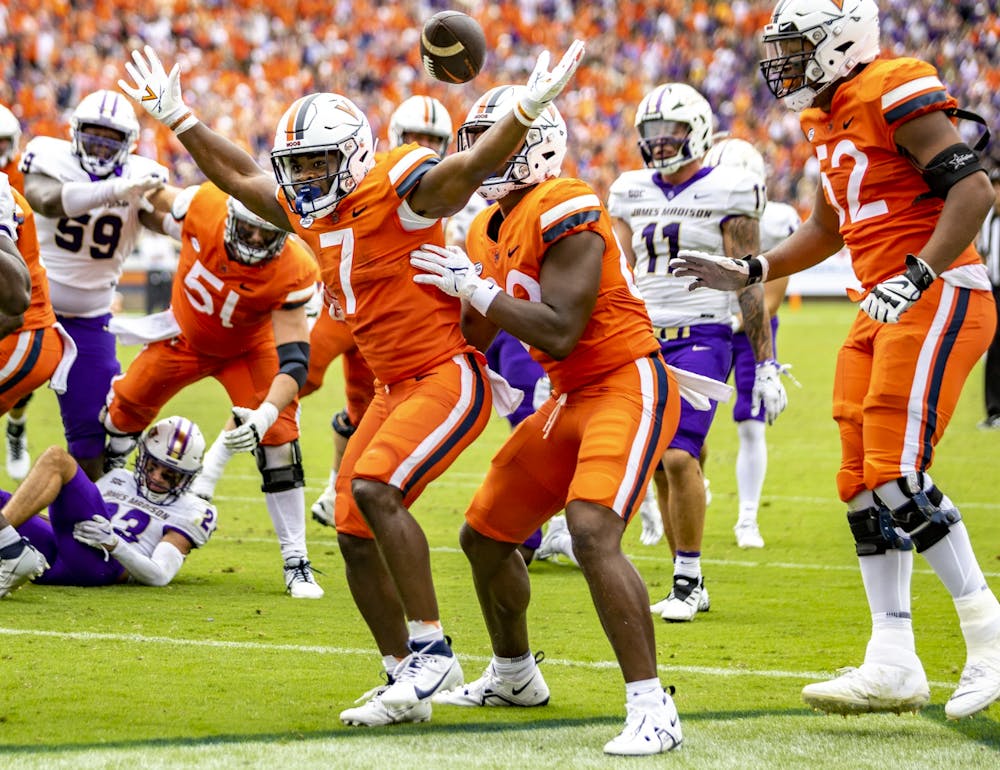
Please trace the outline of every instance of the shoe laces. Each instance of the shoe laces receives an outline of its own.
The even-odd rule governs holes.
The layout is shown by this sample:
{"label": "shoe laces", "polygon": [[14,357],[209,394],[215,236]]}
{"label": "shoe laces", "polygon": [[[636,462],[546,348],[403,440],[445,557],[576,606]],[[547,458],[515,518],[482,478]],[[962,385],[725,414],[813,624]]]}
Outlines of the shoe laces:
{"label": "shoe laces", "polygon": [[[424,666],[440,656],[426,651],[442,640],[433,640],[417,650],[413,651],[397,665],[392,674],[393,682],[401,682],[413,680],[418,676]],[[445,637],[444,642],[450,646],[450,639]]]}
{"label": "shoe laces", "polygon": [[26,441],[24,440],[23,433],[15,435],[10,432],[8,427],[7,436],[7,449],[11,460],[20,460],[26,449]]}
{"label": "shoe laces", "polygon": [[312,568],[310,562],[306,559],[301,559],[297,565],[290,565],[286,564],[284,568],[286,575],[286,579],[288,583],[299,582],[315,583],[313,573],[323,574],[320,570]]}
{"label": "shoe laces", "polygon": [[357,698],[353,703],[358,704],[377,698],[382,695],[394,681],[392,677],[387,672],[383,671],[379,674],[383,681]]}

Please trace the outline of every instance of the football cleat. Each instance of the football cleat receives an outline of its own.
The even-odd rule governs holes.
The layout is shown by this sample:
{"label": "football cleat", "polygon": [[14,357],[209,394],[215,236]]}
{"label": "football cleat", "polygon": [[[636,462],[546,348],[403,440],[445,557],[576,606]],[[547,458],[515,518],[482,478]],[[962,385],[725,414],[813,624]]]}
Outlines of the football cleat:
{"label": "football cleat", "polygon": [[12,480],[21,481],[27,476],[31,462],[27,447],[26,424],[15,425],[8,419],[6,426],[6,473]]}
{"label": "football cleat", "polygon": [[579,565],[572,548],[572,539],[564,516],[555,516],[550,520],[545,534],[535,554],[535,558],[542,560],[550,559],[558,555],[565,555],[575,567]]}
{"label": "football cleat", "polygon": [[946,703],[945,710],[946,717],[950,719],[960,719],[978,713],[1000,698],[1000,649],[996,647],[988,654],[969,659],[964,668],[957,688]]}
{"label": "football cleat", "polygon": [[335,522],[334,513],[335,492],[332,485],[328,484],[317,499],[311,506],[311,513],[313,520],[324,526],[333,526]]}
{"label": "football cleat", "polygon": [[340,720],[347,726],[381,726],[409,722],[416,723],[430,721],[432,709],[430,701],[421,701],[411,706],[396,708],[386,706],[382,700],[382,695],[392,683],[391,677],[388,682],[367,692],[355,701],[364,704],[340,712]]}
{"label": "football cleat", "polygon": [[294,598],[318,599],[324,597],[324,591],[315,580],[310,562],[304,558],[293,558],[285,562],[284,571],[287,592]]}
{"label": "football cleat", "polygon": [[802,691],[803,700],[815,709],[828,713],[847,714],[917,711],[929,702],[930,696],[927,679],[922,669],[874,663],[864,663],[860,668],[849,667],[838,670],[839,676],[829,681],[807,685]]}
{"label": "football cleat", "polygon": [[658,614],[665,620],[672,622],[685,622],[693,620],[698,612],[707,612],[710,608],[710,600],[703,577],[697,580],[685,576],[675,575],[673,581],[673,588],[666,598],[650,607],[651,612]]}
{"label": "football cleat", "polygon": [[[525,707],[544,706],[549,702],[550,694],[549,689],[537,665],[533,667],[530,676],[520,681],[505,680],[497,673],[492,660],[482,676],[473,682],[448,690],[439,692],[431,698],[432,703],[462,706],[492,706],[505,707],[510,706]],[[538,653],[535,658],[536,663],[544,659],[544,653]]]}
{"label": "football cleat", "polygon": [[736,537],[737,546],[742,549],[760,549],[764,547],[765,543],[760,533],[757,521],[752,519],[747,519],[739,521],[735,526],[734,530]]}
{"label": "football cleat", "polygon": [[393,673],[393,681],[381,695],[382,702],[386,707],[397,709],[411,707],[422,701],[426,701],[439,691],[452,689],[462,684],[464,680],[462,669],[451,649],[449,639],[439,639],[420,646],[412,640],[408,644],[411,653],[399,663]]}
{"label": "football cleat", "polygon": [[651,707],[645,704],[626,703],[627,718],[623,731],[604,746],[604,753],[612,755],[635,756],[659,754],[680,748],[683,740],[681,725],[676,707],[670,694],[664,690],[662,702]]}
{"label": "football cleat", "polygon": [[0,550],[0,598],[4,597],[25,583],[41,575],[50,567],[43,554],[36,549],[26,540],[21,541]]}

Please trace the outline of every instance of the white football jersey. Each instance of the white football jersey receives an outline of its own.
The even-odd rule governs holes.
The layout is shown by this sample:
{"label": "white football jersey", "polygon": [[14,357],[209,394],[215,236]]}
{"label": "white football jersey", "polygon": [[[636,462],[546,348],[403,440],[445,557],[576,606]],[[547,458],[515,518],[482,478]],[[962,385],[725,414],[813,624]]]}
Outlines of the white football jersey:
{"label": "white football jersey", "polygon": [[464,249],[469,226],[477,214],[489,205],[487,201],[477,193],[472,196],[464,208],[449,217],[444,226],[446,243],[458,245]]}
{"label": "white football jersey", "polygon": [[172,503],[164,504],[153,503],[139,493],[135,476],[132,471],[121,468],[108,472],[96,482],[102,497],[106,503],[118,506],[110,518],[115,532],[123,539],[136,545],[144,555],[150,556],[167,531],[172,530],[180,532],[197,548],[205,544],[217,526],[217,512],[215,506],[190,493],[184,494]]}
{"label": "white football jersey", "polygon": [[801,219],[795,208],[789,204],[773,201],[768,201],[760,220],[760,240],[762,253],[771,249],[790,235],[801,225]]}
{"label": "white football jersey", "polygon": [[[134,251],[141,228],[138,203],[120,202],[95,208],[79,217],[48,218],[35,213],[41,259],[48,273],[53,307],[60,314],[92,317],[108,312],[115,287],[121,274],[124,261]],[[62,182],[94,182],[72,151],[70,142],[50,137],[36,137],[29,142],[22,155],[20,167],[23,172],[43,174]],[[151,159],[132,154],[122,169],[122,178],[136,178],[156,173],[167,181],[170,175],[165,167]]]}
{"label": "white football jersey", "polygon": [[674,277],[669,271],[669,259],[683,248],[723,255],[722,223],[733,216],[744,216],[759,219],[766,203],[764,186],[757,177],[741,169],[732,167],[704,167],[685,183],[672,185],[661,180],[653,168],[625,172],[611,185],[608,207],[611,214],[629,225],[632,231],[632,249],[636,257],[635,278],[654,326],[678,327],[708,323],[729,323],[731,293],[702,288],[692,292],[687,289],[690,279]]}

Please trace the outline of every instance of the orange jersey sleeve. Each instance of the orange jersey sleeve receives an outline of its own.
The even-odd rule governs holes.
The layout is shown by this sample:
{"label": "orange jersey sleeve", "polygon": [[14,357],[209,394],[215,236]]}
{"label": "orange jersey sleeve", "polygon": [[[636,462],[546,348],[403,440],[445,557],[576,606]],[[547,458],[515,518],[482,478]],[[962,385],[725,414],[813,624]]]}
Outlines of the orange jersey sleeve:
{"label": "orange jersey sleeve", "polygon": [[229,258],[224,245],[225,224],[227,216],[227,195],[210,183],[204,183],[193,198],[182,226],[180,258],[172,289],[171,307],[184,336],[196,350],[207,355],[230,358],[256,346],[273,340],[271,312],[304,304],[312,295],[319,273],[315,260],[304,246],[292,239],[287,240],[284,249],[274,258],[261,264],[247,265]]}
{"label": "orange jersey sleeve", "polygon": [[46,271],[41,262],[38,239],[33,212],[28,202],[17,188],[12,187],[12,193],[17,207],[21,210],[23,218],[17,229],[17,246],[28,267],[31,281],[31,299],[29,307],[24,314],[24,320],[19,330],[31,330],[44,328],[52,325],[57,321],[51,305]]}
{"label": "orange jersey sleeve", "polygon": [[24,174],[19,168],[21,156],[18,152],[5,167],[0,168],[0,172],[4,173],[8,176],[10,185],[13,189],[22,193],[24,192]]}
{"label": "orange jersey sleeve", "polygon": [[[957,107],[931,64],[910,58],[878,59],[838,88],[829,113],[813,107],[801,113],[801,126],[819,161],[824,196],[840,217],[840,232],[851,254],[854,272],[866,288],[903,271],[906,253],[918,253],[933,232],[944,204],[942,198],[920,198],[929,191],[919,171],[901,154],[894,141],[895,130],[908,121],[933,111]],[[971,243],[951,267],[979,263],[979,257]]]}
{"label": "orange jersey sleeve", "polygon": [[296,231],[319,258],[322,280],[340,308],[362,355],[380,382],[389,384],[412,377],[462,353],[473,350],[460,331],[460,302],[433,287],[414,284],[409,252],[426,243],[445,245],[440,221],[427,220],[425,228],[407,229],[398,212],[404,198],[439,159],[433,151],[408,143],[381,156],[356,190],[342,200],[332,214],[306,225],[290,208],[283,195],[278,194]]}
{"label": "orange jersey sleeve", "polygon": [[572,391],[629,362],[658,350],[649,317],[632,279],[632,274],[612,230],[610,215],[592,188],[577,179],[551,179],[537,186],[509,213],[500,226],[498,239],[494,242],[487,233],[487,226],[497,207],[492,205],[473,220],[467,240],[470,258],[483,266],[483,275],[491,277],[515,298],[541,302],[540,271],[547,249],[564,238],[583,231],[594,231],[604,239],[605,247],[598,298],[590,319],[579,341],[567,358],[557,361],[538,349],[529,348],[530,355],[544,367],[558,393]]}

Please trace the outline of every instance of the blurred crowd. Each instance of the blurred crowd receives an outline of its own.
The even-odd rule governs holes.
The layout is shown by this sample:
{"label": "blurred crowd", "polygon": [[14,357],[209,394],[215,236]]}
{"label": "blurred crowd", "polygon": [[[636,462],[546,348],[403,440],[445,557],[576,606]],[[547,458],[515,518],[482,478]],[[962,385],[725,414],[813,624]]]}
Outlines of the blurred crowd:
{"label": "blurred crowd", "polygon": [[[621,171],[641,165],[631,120],[642,95],[660,82],[685,81],[702,91],[714,107],[720,129],[754,142],[770,161],[770,195],[808,210],[813,190],[807,145],[802,139],[796,118],[773,99],[758,73],[759,31],[769,18],[775,0],[586,0],[405,0],[393,3],[338,0],[7,0],[0,7],[0,100],[20,117],[27,138],[38,135],[68,136],[68,115],[83,96],[97,88],[115,88],[130,50],[150,43],[168,66],[180,62],[186,101],[205,123],[242,142],[266,165],[279,116],[296,97],[312,91],[339,91],[356,101],[367,113],[377,136],[385,137],[388,118],[397,103],[413,93],[427,93],[445,102],[457,128],[477,94],[501,82],[523,83],[543,47],[559,57],[575,36],[587,41],[587,57],[570,88],[557,101],[571,131],[571,150],[563,171],[586,179],[603,195]],[[918,56],[933,63],[964,108],[979,112],[994,127],[1000,112],[1000,23],[995,0],[881,0],[884,53]],[[466,11],[480,21],[487,36],[487,61],[482,74],[466,85],[445,85],[426,77],[419,64],[418,41],[422,20],[446,8]],[[179,143],[166,130],[143,117],[140,151],[170,166],[182,185],[202,179]],[[1000,140],[989,149],[1000,163]]]}

